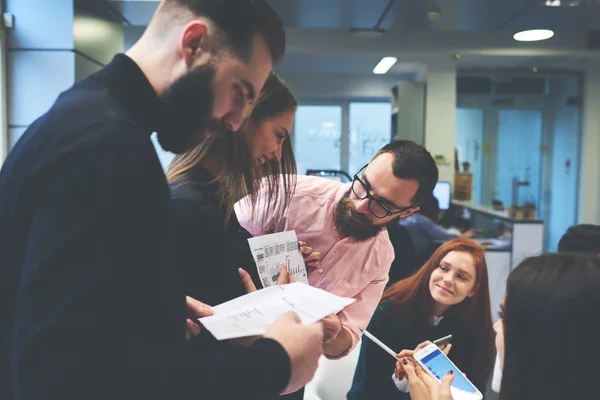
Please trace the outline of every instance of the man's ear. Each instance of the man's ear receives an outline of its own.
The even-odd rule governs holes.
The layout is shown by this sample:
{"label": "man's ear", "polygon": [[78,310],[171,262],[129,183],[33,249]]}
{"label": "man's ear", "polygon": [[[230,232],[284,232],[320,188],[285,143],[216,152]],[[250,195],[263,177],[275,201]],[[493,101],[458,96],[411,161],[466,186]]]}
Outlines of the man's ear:
{"label": "man's ear", "polygon": [[420,209],[418,206],[415,206],[415,207],[408,210],[402,213],[396,215],[394,219],[392,219],[397,221],[397,220],[408,217],[409,216]]}
{"label": "man's ear", "polygon": [[185,26],[181,37],[180,46],[180,52],[187,66],[191,66],[200,55],[201,52],[206,52],[207,43],[208,43],[209,28],[206,23],[201,20],[194,20]]}
{"label": "man's ear", "polygon": [[403,218],[407,217],[420,210],[420,207],[418,206],[414,206],[414,207],[406,211],[406,213],[403,213],[401,216],[401,218]]}

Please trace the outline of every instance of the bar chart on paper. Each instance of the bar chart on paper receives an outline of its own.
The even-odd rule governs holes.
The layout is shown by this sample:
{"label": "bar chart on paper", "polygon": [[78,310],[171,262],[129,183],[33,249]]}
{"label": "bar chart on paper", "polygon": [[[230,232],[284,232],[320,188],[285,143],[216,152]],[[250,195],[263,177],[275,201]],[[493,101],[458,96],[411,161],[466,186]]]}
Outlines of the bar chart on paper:
{"label": "bar chart on paper", "polygon": [[298,240],[295,231],[287,231],[283,232],[261,236],[248,239],[249,245],[254,258],[263,287],[273,286],[279,277],[281,266],[285,265],[296,281],[308,284],[307,272],[302,254],[298,248]]}

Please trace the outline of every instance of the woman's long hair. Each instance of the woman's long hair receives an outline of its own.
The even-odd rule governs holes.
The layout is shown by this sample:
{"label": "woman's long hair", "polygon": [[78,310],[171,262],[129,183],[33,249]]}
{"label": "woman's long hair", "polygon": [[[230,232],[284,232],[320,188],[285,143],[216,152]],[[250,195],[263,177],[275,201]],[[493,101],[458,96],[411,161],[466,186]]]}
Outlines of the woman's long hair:
{"label": "woman's long hair", "polygon": [[600,256],[564,253],[542,255],[525,260],[509,275],[503,315],[505,347],[505,355],[500,395],[501,400],[525,400],[593,399],[598,397],[597,381],[599,377],[600,349],[597,342],[600,335]]}
{"label": "woman's long hair", "polygon": [[220,184],[219,197],[225,212],[225,224],[229,220],[234,210],[234,204],[245,197],[251,202],[253,210],[258,197],[259,189],[264,189],[263,194],[267,197],[262,198],[267,209],[262,214],[264,219],[275,210],[283,212],[287,209],[295,188],[296,180],[296,164],[290,138],[283,142],[281,160],[264,163],[258,171],[250,157],[247,136],[242,131],[251,125],[259,123],[266,119],[275,117],[285,112],[294,112],[299,104],[289,89],[275,74],[271,73],[257,98],[246,108],[245,119],[241,132],[230,132],[220,138],[207,139],[195,148],[174,158],[167,170],[166,174],[168,183],[190,184],[189,175],[194,168],[207,158],[218,156],[224,169],[215,180]]}
{"label": "woman's long hair", "polygon": [[390,286],[384,293],[382,301],[392,303],[395,315],[400,322],[401,328],[420,336],[433,324],[432,318],[435,303],[431,295],[429,284],[431,275],[439,266],[443,258],[452,251],[459,251],[468,253],[473,257],[476,273],[475,294],[462,302],[449,308],[444,315],[458,317],[471,330],[474,340],[473,346],[468,356],[468,364],[472,370],[468,377],[475,382],[483,382],[487,379],[494,360],[494,334],[492,324],[487,265],[485,259],[485,251],[483,247],[474,241],[463,238],[458,238],[449,241],[440,246],[423,266],[413,275]]}

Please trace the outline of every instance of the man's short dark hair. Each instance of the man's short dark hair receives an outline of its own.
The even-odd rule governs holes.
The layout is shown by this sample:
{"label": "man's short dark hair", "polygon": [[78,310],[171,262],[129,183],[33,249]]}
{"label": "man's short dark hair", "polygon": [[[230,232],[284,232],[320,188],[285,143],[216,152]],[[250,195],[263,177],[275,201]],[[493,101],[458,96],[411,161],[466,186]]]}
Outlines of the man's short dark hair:
{"label": "man's short dark hair", "polygon": [[600,226],[588,224],[581,224],[570,227],[562,237],[559,242],[558,247],[558,252],[563,253],[585,253],[600,254]]}
{"label": "man's short dark hair", "polygon": [[389,153],[394,154],[394,161],[392,166],[394,175],[398,178],[410,180],[416,180],[419,184],[418,189],[412,201],[414,205],[418,205],[431,194],[438,180],[438,168],[431,154],[423,147],[411,141],[403,140],[398,140],[388,144],[378,151],[375,158],[382,154]]}
{"label": "man's short dark hair", "polygon": [[280,18],[265,0],[166,0],[165,4],[167,8],[171,5],[177,5],[185,7],[198,16],[206,17],[214,23],[223,35],[226,42],[233,50],[235,55],[244,61],[248,61],[251,56],[254,37],[258,34],[263,37],[270,52],[273,64],[277,64],[284,55],[286,46],[284,27]]}

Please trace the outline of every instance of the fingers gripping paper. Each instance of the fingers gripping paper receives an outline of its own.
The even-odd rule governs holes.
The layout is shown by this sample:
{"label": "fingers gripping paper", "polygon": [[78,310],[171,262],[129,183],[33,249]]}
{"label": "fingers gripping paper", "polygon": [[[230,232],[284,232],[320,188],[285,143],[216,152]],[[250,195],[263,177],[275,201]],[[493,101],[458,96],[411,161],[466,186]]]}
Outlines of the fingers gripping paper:
{"label": "fingers gripping paper", "polygon": [[254,258],[263,287],[274,286],[280,273],[281,267],[284,263],[288,270],[293,275],[295,282],[302,282],[308,284],[307,271],[302,254],[298,248],[298,241],[295,231],[288,231],[284,232],[261,236],[248,239],[249,245]]}
{"label": "fingers gripping paper", "polygon": [[319,321],[331,313],[337,313],[355,301],[354,299],[340,297],[320,289],[312,287],[303,283],[298,282],[290,284],[269,287],[240,297],[212,308],[215,315],[198,319],[217,340],[223,340],[264,334],[272,323],[280,316],[289,311],[295,311],[305,325]]}

